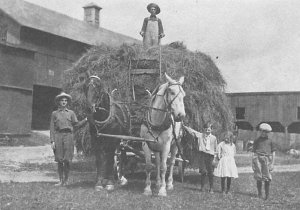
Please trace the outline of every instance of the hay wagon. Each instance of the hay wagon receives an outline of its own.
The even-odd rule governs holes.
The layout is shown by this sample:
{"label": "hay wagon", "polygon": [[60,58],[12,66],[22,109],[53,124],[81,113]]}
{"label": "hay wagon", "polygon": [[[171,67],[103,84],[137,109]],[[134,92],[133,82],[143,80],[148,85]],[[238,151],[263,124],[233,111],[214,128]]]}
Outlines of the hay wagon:
{"label": "hay wagon", "polygon": [[[141,59],[139,60],[133,60],[129,63],[127,80],[128,82],[127,99],[125,103],[128,105],[130,111],[129,120],[129,135],[118,135],[106,134],[97,132],[97,137],[109,137],[121,139],[120,147],[117,150],[115,154],[115,172],[120,178],[124,172],[128,171],[128,166],[131,172],[134,172],[139,164],[137,162],[144,162],[144,156],[141,145],[142,142],[155,142],[155,140],[142,138],[139,135],[141,125],[145,116],[146,111],[149,107],[148,103],[151,95],[151,93],[154,89],[157,82],[152,82],[154,81],[161,80],[161,66],[159,60]],[[176,159],[176,164],[178,168],[178,172],[181,182],[183,182],[184,172],[184,163],[182,158],[178,156]],[[150,81],[150,82],[146,88],[143,84],[144,81]],[[130,165],[133,161],[134,165]],[[125,169],[127,165],[127,170]]]}

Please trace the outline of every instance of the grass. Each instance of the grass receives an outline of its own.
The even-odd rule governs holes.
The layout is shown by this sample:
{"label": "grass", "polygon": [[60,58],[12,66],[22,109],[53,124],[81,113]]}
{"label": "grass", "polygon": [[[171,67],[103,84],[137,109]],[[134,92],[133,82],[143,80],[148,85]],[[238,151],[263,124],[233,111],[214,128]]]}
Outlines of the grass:
{"label": "grass", "polygon": [[183,183],[175,182],[175,189],[169,193],[167,197],[159,197],[155,195],[148,197],[142,194],[144,183],[144,176],[140,174],[136,174],[130,177],[130,181],[127,187],[117,189],[109,194],[105,191],[97,192],[93,189],[94,183],[94,175],[89,174],[72,176],[72,186],[58,188],[51,183],[0,183],[0,205],[2,210],[9,209],[300,209],[300,198],[300,173],[292,173],[275,173],[271,188],[271,194],[270,199],[266,201],[257,199],[256,194],[255,182],[251,174],[241,174],[239,178],[233,181],[232,188],[232,196],[224,196],[219,192],[220,184],[220,180],[216,178],[215,185],[215,193],[211,194],[199,191],[199,176],[196,174],[190,175],[186,178],[187,182]]}
{"label": "grass", "polygon": [[30,135],[30,136],[19,137],[15,137],[1,138],[0,141],[0,146],[43,146],[50,143],[50,141],[49,137],[40,133],[35,132],[31,132]]}

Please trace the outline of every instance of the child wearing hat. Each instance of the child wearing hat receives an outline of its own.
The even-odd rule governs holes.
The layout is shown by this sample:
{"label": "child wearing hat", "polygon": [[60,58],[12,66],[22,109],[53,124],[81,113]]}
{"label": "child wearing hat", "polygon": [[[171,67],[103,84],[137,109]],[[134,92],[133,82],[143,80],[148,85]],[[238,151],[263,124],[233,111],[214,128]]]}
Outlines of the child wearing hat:
{"label": "child wearing hat", "polygon": [[55,103],[57,104],[58,108],[57,110],[52,112],[50,126],[50,136],[51,146],[54,152],[55,157],[55,161],[58,163],[58,167],[59,183],[56,184],[56,186],[63,186],[68,184],[68,176],[70,168],[70,163],[72,160],[74,153],[73,131],[75,127],[79,127],[83,125],[87,120],[87,118],[79,122],[77,119],[76,114],[71,110],[67,108],[67,107],[71,100],[71,96],[63,92],[61,94],[57,95],[55,99]]}
{"label": "child wearing hat", "polygon": [[254,178],[256,179],[257,183],[258,197],[262,199],[262,183],[264,180],[265,188],[265,199],[268,199],[269,195],[269,191],[270,183],[272,179],[271,172],[272,171],[274,167],[275,155],[276,148],[272,140],[273,139],[268,138],[268,134],[272,131],[272,129],[270,125],[266,123],[262,123],[259,127],[260,132],[260,136],[254,141],[253,146],[253,150],[252,166],[254,173]]}
{"label": "child wearing hat", "polygon": [[233,142],[233,133],[228,131],[229,132],[226,132],[224,136],[224,140],[218,144],[217,149],[217,155],[220,160],[214,172],[214,176],[221,177],[221,187],[223,195],[225,192],[225,181],[227,181],[227,185],[226,194],[229,194],[232,178],[238,178],[238,173],[237,168],[234,157],[236,153],[236,148],[234,143]]}
{"label": "child wearing hat", "polygon": [[164,33],[162,23],[162,21],[158,18],[155,16],[160,13],[160,9],[158,5],[154,3],[150,3],[147,7],[147,9],[151,15],[150,16],[145,18],[143,24],[140,34],[143,38],[143,43],[146,48],[160,44],[160,39],[164,37],[165,36]]}

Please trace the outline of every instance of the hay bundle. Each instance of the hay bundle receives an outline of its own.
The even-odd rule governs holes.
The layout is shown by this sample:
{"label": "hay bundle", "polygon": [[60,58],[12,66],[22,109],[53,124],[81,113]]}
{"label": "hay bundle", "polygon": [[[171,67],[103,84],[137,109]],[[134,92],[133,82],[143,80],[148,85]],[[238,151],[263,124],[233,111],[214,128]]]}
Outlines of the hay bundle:
{"label": "hay bundle", "polygon": [[[96,46],[87,51],[75,64],[72,69],[65,72],[64,89],[73,96],[73,108],[79,116],[83,117],[86,109],[86,103],[83,86],[80,82],[80,75],[84,74],[89,71],[90,75],[95,74],[102,78],[108,91],[118,88],[120,100],[128,101],[131,93],[131,89],[130,84],[140,85],[152,91],[160,82],[160,78],[153,75],[143,75],[132,78],[132,83],[130,82],[128,74],[129,65],[133,64],[136,65],[133,61],[161,60],[162,73],[166,72],[173,78],[177,79],[184,74],[185,80],[183,87],[186,92],[185,102],[187,115],[186,122],[187,125],[197,130],[201,129],[203,123],[210,121],[214,123],[217,133],[230,129],[232,126],[232,116],[224,90],[226,83],[219,70],[210,57],[200,52],[194,52],[187,50],[181,42],[176,42],[169,45],[159,47],[155,47],[145,50],[141,45],[123,45],[118,48],[114,48],[104,45]],[[151,63],[147,66],[145,63],[146,68],[158,68]]]}

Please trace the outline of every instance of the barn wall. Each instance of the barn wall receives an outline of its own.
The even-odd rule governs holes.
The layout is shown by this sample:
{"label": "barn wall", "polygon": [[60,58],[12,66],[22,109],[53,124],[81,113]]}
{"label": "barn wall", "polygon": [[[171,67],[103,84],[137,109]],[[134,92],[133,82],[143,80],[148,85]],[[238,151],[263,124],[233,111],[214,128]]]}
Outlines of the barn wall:
{"label": "barn wall", "polygon": [[0,9],[0,32],[1,36],[0,37],[4,36],[5,33],[6,35],[6,42],[10,43],[11,44],[20,44],[20,28],[19,24],[8,16],[2,11]]}
{"label": "barn wall", "polygon": [[[251,93],[229,94],[228,95],[232,111],[235,117],[236,115],[236,107],[245,107],[246,110],[245,115],[245,119],[240,121],[247,121],[254,127],[254,131],[246,130],[239,129],[239,140],[245,142],[249,140],[253,140],[257,137],[258,133],[255,129],[258,124],[264,121],[271,122],[280,122],[286,129],[291,123],[299,121],[297,118],[297,110],[300,105],[300,92],[278,92],[274,93]],[[275,142],[279,147],[279,148],[284,150],[287,149],[293,145],[297,145],[300,144],[300,134],[289,133],[286,131],[284,132],[272,132],[270,135]]]}
{"label": "barn wall", "polygon": [[32,91],[33,83],[32,79],[34,74],[34,52],[22,49],[1,45],[0,46],[0,75],[1,73],[0,82],[0,133],[27,134],[30,132],[31,128],[32,104]]}
{"label": "barn wall", "polygon": [[22,27],[21,32],[21,41],[23,45],[29,48],[35,49],[37,52],[35,55],[35,60],[37,64],[37,67],[34,79],[34,84],[47,86],[61,88],[62,80],[61,82],[63,71],[69,69],[72,65],[89,47],[88,45],[50,34],[26,27]]}

